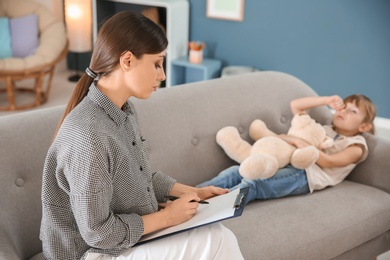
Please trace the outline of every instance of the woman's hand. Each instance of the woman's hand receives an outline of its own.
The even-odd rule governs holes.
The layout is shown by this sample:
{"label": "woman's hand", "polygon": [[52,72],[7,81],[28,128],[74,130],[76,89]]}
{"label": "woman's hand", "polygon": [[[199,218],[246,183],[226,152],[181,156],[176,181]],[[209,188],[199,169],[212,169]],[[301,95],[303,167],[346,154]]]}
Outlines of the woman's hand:
{"label": "woman's hand", "polygon": [[196,214],[199,204],[197,201],[209,198],[230,192],[229,190],[211,186],[200,188],[190,186],[178,183],[175,183],[170,191],[169,195],[181,197],[175,200],[165,203],[163,209],[153,213],[141,216],[144,223],[144,234],[146,234],[168,227],[180,224],[190,219]]}
{"label": "woman's hand", "polygon": [[190,193],[182,194],[179,198],[173,201],[166,203],[163,209],[153,213],[141,216],[144,224],[144,235],[155,231],[182,223],[190,219],[196,214],[199,203],[195,202],[201,200],[194,191]]}
{"label": "woman's hand", "polygon": [[186,193],[188,194],[184,194],[179,198],[166,204],[166,206],[163,210],[167,215],[167,219],[171,220],[169,224],[171,226],[179,224],[184,222],[188,220],[194,216],[196,214],[199,203],[195,201],[199,201],[200,199],[196,193]]}
{"label": "woman's hand", "polygon": [[210,186],[199,188],[190,186],[179,183],[175,183],[172,188],[169,194],[170,195],[181,197],[183,194],[195,192],[200,199],[197,199],[197,201],[201,199],[207,199],[215,196],[224,194],[230,192],[228,191],[230,190],[212,186]]}
{"label": "woman's hand", "polygon": [[207,187],[198,188],[197,193],[198,197],[202,199],[206,199],[220,195],[228,193],[230,191],[227,189],[225,189],[213,186],[205,186]]}

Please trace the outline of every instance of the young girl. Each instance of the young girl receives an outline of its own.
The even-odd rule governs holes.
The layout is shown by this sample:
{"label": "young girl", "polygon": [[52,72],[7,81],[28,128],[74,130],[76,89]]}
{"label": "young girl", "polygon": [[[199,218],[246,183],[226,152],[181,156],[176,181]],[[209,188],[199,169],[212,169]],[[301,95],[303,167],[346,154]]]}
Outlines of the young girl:
{"label": "young girl", "polygon": [[[367,145],[365,139],[360,133],[367,132],[374,133],[374,127],[373,122],[376,115],[376,110],[370,99],[362,95],[352,95],[342,100],[339,96],[307,97],[294,100],[290,103],[293,114],[305,113],[305,110],[319,106],[327,105],[334,109],[333,124],[324,126],[328,135],[334,139],[334,145],[327,149],[320,151],[320,155],[315,164],[306,169],[297,169],[289,165],[282,169],[279,169],[275,175],[267,179],[259,179],[251,180],[242,178],[239,173],[239,166],[235,165],[223,171],[216,177],[197,186],[202,187],[212,185],[223,188],[228,188],[232,190],[239,188],[249,187],[249,191],[245,200],[246,203],[256,199],[269,199],[301,194],[305,194],[322,189],[328,186],[333,186],[343,181],[357,164],[366,159],[368,154]],[[279,135],[279,137],[298,148],[302,148],[310,145],[301,139],[285,135]]]}
{"label": "young girl", "polygon": [[[152,171],[148,158],[146,141],[141,134],[134,105],[127,99],[131,98],[148,99],[166,77],[162,65],[166,55],[167,39],[160,27],[140,14],[131,12],[121,12],[106,21],[99,31],[89,68],[79,81],[69,102],[54,141],[49,149],[45,163],[42,188],[42,204],[43,210],[40,237],[42,241],[45,259],[199,259],[243,259],[236,239],[233,233],[220,224],[213,224],[141,245],[133,247],[143,235],[184,222],[196,214],[199,200],[228,192],[228,190],[214,187],[196,188],[177,183],[174,179],[158,171]],[[158,210],[158,203],[165,202],[167,194],[181,197],[170,203],[162,210]]]}

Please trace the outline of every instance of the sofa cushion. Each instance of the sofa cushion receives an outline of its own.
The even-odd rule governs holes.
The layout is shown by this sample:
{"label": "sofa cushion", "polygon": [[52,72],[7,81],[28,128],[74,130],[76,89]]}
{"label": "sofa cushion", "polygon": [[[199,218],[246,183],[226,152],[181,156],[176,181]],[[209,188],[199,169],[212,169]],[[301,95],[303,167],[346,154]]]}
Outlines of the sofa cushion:
{"label": "sofa cushion", "polygon": [[[387,184],[390,183],[390,174],[383,174],[382,170],[383,164],[381,163],[389,160],[389,155],[388,148],[390,144],[390,140],[382,138],[379,139],[377,136],[366,133],[365,136],[369,150],[369,155],[366,160],[358,164],[351,174],[346,178],[355,182],[362,183],[375,187],[390,193],[390,185]],[[375,152],[375,156],[372,156],[373,152]]]}
{"label": "sofa cushion", "polygon": [[0,17],[0,59],[9,58],[12,56],[11,37],[10,32],[9,19],[6,17]]}
{"label": "sofa cushion", "polygon": [[[40,197],[41,189],[43,166],[47,151],[52,141],[53,135],[60,117],[65,107],[62,106],[58,108],[47,108],[46,112],[42,112],[46,109],[33,110],[13,115],[0,116],[0,163],[1,167],[0,172],[0,189],[2,193],[0,197],[0,206],[8,205],[6,210],[0,210],[0,222],[8,224],[0,226],[0,235],[6,234],[13,238],[10,244],[15,247],[24,249],[17,252],[20,259],[28,259],[34,255],[42,251],[42,245],[39,239],[39,235],[41,216],[41,201]],[[3,256],[2,247],[5,246],[0,243],[0,259],[16,259],[9,256]],[[14,216],[22,216],[21,218]]]}
{"label": "sofa cushion", "polygon": [[11,18],[27,16],[33,14],[37,15],[38,19],[39,45],[33,55],[22,58],[13,57],[6,59],[0,60],[0,70],[6,71],[23,70],[28,70],[36,67],[45,65],[54,61],[64,49],[67,43],[66,33],[64,23],[58,20],[46,6],[35,1],[25,0],[20,0],[16,1],[12,0],[0,0],[0,15]]}
{"label": "sofa cushion", "polygon": [[11,18],[10,21],[11,38],[12,52],[13,57],[23,58],[33,54],[38,46],[38,19],[37,15],[33,14],[31,15],[15,18]]}
{"label": "sofa cushion", "polygon": [[[241,217],[225,221],[224,225],[231,229],[236,235],[242,251],[246,252],[245,259],[306,259],[309,254],[311,259],[331,259],[382,234],[384,230],[390,230],[390,194],[372,187],[348,181],[344,181],[337,186],[306,195],[266,201],[254,201],[247,205]],[[249,232],[251,226],[256,227],[257,233]],[[260,257],[257,252],[263,252]],[[242,227],[245,222],[245,228]]]}

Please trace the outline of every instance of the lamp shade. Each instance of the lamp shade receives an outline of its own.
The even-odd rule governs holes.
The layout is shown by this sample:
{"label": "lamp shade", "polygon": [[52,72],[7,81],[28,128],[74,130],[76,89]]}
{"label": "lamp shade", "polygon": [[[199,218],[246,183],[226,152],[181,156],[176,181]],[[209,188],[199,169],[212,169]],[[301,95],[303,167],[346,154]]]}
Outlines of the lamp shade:
{"label": "lamp shade", "polygon": [[65,0],[65,18],[67,31],[69,42],[69,50],[73,52],[89,52],[92,48],[92,5],[91,0]]}

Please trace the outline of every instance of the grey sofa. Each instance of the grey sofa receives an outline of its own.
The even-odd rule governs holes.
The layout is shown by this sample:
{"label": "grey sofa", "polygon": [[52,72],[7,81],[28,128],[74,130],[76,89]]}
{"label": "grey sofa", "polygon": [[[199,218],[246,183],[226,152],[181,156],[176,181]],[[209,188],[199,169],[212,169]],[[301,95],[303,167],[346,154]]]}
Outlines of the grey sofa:
{"label": "grey sofa", "polygon": [[[390,249],[390,142],[375,136],[367,135],[370,154],[367,160],[360,164],[342,184],[309,195],[264,201],[256,201],[249,204],[241,217],[222,222],[236,234],[245,259],[370,259]],[[153,166],[187,184],[195,185],[212,177],[233,163],[216,143],[215,138],[216,132],[224,126],[237,126],[244,139],[249,140],[248,127],[253,120],[258,118],[264,120],[270,129],[282,133],[288,129],[292,115],[289,108],[289,101],[294,98],[316,94],[311,88],[295,77],[280,72],[264,71],[188,84],[159,90],[149,100],[134,100],[144,135],[149,140],[150,158]],[[0,259],[42,259],[39,231],[41,214],[40,194],[42,170],[45,156],[64,107],[51,108],[0,117]],[[321,123],[329,123],[331,114],[326,107],[311,110],[311,116]]]}

